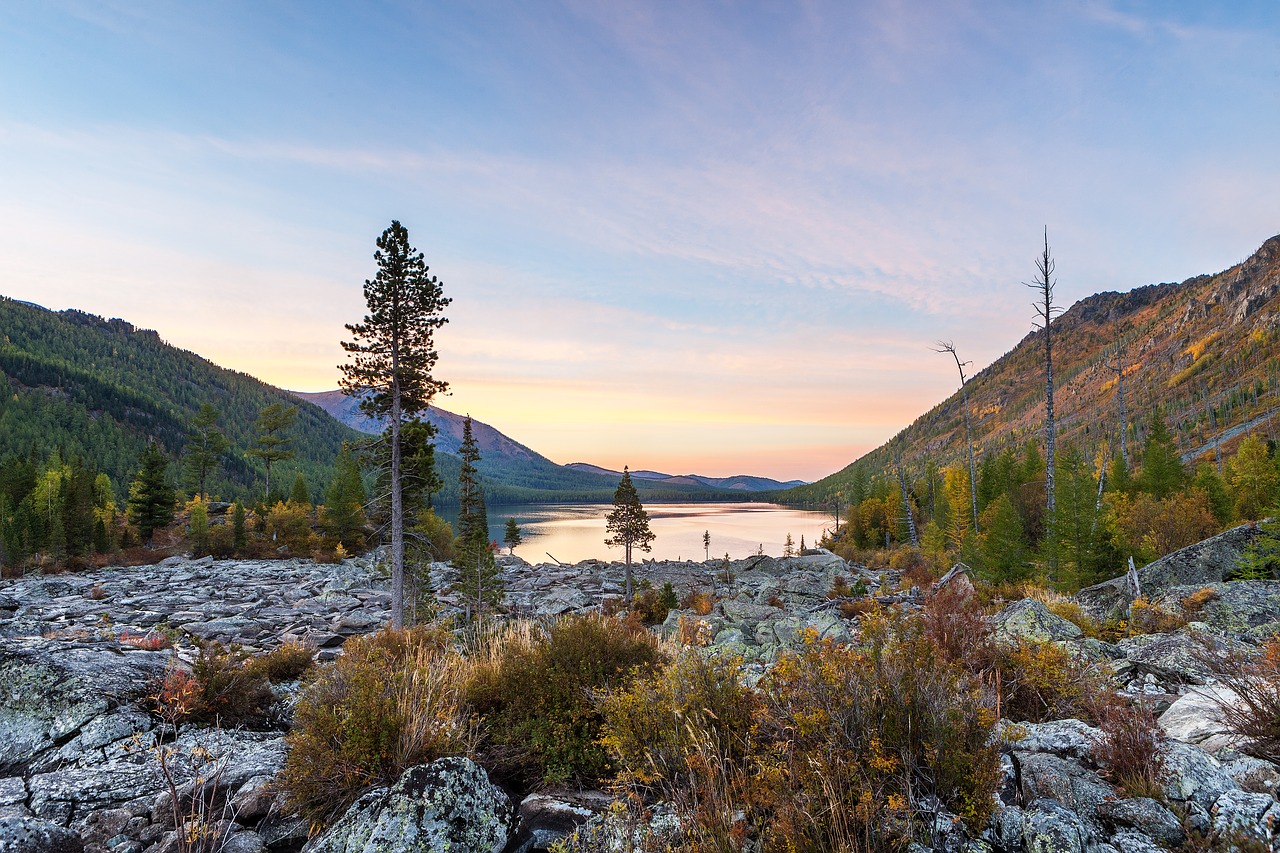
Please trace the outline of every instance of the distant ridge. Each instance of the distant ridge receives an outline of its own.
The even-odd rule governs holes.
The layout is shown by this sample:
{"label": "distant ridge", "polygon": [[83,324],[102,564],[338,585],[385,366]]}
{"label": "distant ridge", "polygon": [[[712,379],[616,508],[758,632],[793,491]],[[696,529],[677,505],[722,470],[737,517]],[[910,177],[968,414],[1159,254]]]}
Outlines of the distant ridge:
{"label": "distant ridge", "polygon": [[[674,484],[699,484],[714,488],[746,492],[769,492],[796,487],[806,484],[804,480],[794,480],[782,482],[769,478],[747,475],[735,475],[730,477],[718,478],[692,474],[684,475],[672,475],[643,469],[630,472],[633,479]],[[622,473],[586,463],[569,463],[565,467],[577,470],[607,475],[617,479]]]}
{"label": "distant ridge", "polygon": [[[585,489],[605,490],[610,497],[622,473],[586,463],[559,465],[487,424],[473,418],[473,431],[481,456],[480,471],[499,484],[517,482],[523,487]],[[776,491],[803,484],[799,479],[783,483],[772,479],[745,475],[717,478],[694,475],[675,476],[655,471],[639,470],[630,472],[638,488],[650,494],[665,492],[670,499],[742,499],[748,494]],[[323,392],[290,392],[300,399],[318,406],[349,427],[370,434],[381,433],[381,425],[360,412],[357,401],[338,390]],[[432,405],[423,418],[435,425],[439,431],[437,449],[456,457],[462,438],[464,417]]]}

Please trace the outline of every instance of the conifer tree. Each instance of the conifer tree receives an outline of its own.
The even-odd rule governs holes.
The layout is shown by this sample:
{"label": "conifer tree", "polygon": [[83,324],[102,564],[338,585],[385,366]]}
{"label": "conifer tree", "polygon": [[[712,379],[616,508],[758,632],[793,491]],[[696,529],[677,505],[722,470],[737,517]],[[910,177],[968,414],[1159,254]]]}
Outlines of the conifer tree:
{"label": "conifer tree", "polygon": [[207,495],[205,486],[208,477],[216,471],[229,446],[229,441],[217,425],[220,415],[219,410],[211,404],[204,402],[192,422],[192,430],[187,436],[187,442],[185,450],[184,469],[189,484],[195,487],[195,495],[204,499]]}
{"label": "conifer tree", "polygon": [[1235,511],[1241,519],[1254,520],[1263,517],[1275,502],[1280,484],[1280,476],[1263,440],[1258,435],[1250,435],[1242,442],[1235,455],[1228,463],[1230,481],[1235,500]]}
{"label": "conifer tree", "polygon": [[155,530],[173,522],[175,494],[167,476],[167,459],[154,441],[149,442],[140,459],[140,466],[137,476],[131,485],[128,501],[129,518],[137,528],[142,539],[149,542]]}
{"label": "conifer tree", "polygon": [[494,606],[500,602],[503,596],[501,573],[496,563],[491,545],[483,490],[476,464],[481,458],[474,436],[470,415],[464,419],[463,439],[459,452],[461,463],[459,478],[458,543],[454,564],[459,573],[458,589],[475,600],[477,617],[486,605]]}
{"label": "conifer tree", "polygon": [[629,473],[629,469],[624,466],[624,473],[615,492],[613,503],[614,508],[606,518],[606,528],[610,536],[604,541],[608,547],[623,547],[625,554],[625,599],[631,601],[633,594],[632,571],[631,567],[633,548],[649,553],[655,534],[650,530],[648,515],[641,503]]}
{"label": "conifer tree", "polygon": [[335,471],[326,496],[324,510],[324,525],[327,532],[338,539],[344,547],[350,550],[360,547],[364,541],[366,521],[364,506],[366,497],[358,461],[345,442],[335,463]]}
{"label": "conifer tree", "polygon": [[1046,411],[1045,430],[1046,458],[1045,464],[1046,516],[1048,526],[1052,528],[1055,505],[1055,443],[1056,429],[1054,403],[1054,386],[1052,352],[1052,320],[1061,310],[1053,301],[1056,282],[1053,276],[1055,268],[1047,238],[1046,228],[1043,254],[1036,262],[1037,278],[1025,285],[1036,292],[1036,300],[1033,304],[1037,318],[1032,326],[1042,329],[1044,334],[1045,394]]}
{"label": "conifer tree", "polygon": [[476,444],[472,427],[472,420],[469,415],[464,420],[462,442],[459,449],[461,463],[459,475],[458,545],[459,563],[467,568],[472,567],[489,542],[487,518],[482,487],[476,465],[481,456]]}
{"label": "conifer tree", "polygon": [[391,548],[392,576],[392,627],[403,627],[404,593],[404,522],[401,431],[405,418],[425,411],[434,395],[446,389],[447,384],[432,375],[438,357],[433,340],[434,331],[447,321],[441,312],[449,304],[438,278],[430,274],[423,255],[410,245],[407,229],[394,220],[378,239],[374,258],[379,268],[374,279],[365,281],[364,290],[368,311],[362,322],[345,326],[354,338],[341,344],[352,360],[342,366],[341,389],[360,400],[362,413],[386,423],[390,446]]}
{"label": "conifer tree", "polygon": [[256,446],[247,451],[248,455],[261,459],[266,468],[265,498],[270,502],[271,488],[271,468],[273,463],[294,458],[294,452],[287,446],[292,442],[292,438],[285,435],[296,419],[299,409],[295,406],[287,406],[278,402],[269,404],[261,410],[255,424],[258,434],[255,442]]}
{"label": "conifer tree", "polygon": [[790,532],[787,532],[784,542],[783,553],[783,557],[791,557],[795,556],[795,546]]}
{"label": "conifer tree", "polygon": [[1142,468],[1138,478],[1140,488],[1159,500],[1165,498],[1182,489],[1185,478],[1185,471],[1172,435],[1164,421],[1157,412],[1153,412],[1148,435],[1144,447]]}
{"label": "conifer tree", "polygon": [[702,541],[704,545],[704,559],[709,560],[709,549],[711,538],[708,530],[704,530]]}
{"label": "conifer tree", "polygon": [[510,555],[514,552],[514,548],[521,544],[523,540],[520,529],[514,517],[508,517],[505,524],[504,533],[504,542],[508,545]]}
{"label": "conifer tree", "polygon": [[304,475],[300,471],[295,477],[292,485],[288,502],[300,507],[310,507],[311,503],[309,489]]}

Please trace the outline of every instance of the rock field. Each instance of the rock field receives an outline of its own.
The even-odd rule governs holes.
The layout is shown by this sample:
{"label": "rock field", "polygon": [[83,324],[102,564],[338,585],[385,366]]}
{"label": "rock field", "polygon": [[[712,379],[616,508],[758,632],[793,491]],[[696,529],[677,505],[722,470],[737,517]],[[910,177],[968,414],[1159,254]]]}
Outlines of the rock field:
{"label": "rock field", "polygon": [[[4,580],[0,590],[0,852],[169,853],[180,850],[168,781],[185,791],[206,770],[194,756],[213,756],[224,768],[218,779],[223,851],[367,851],[539,849],[583,820],[605,825],[605,797],[569,802],[541,796],[513,805],[472,762],[451,758],[407,773],[395,786],[370,792],[330,831],[307,842],[306,827],[284,815],[269,784],[285,757],[282,732],[183,728],[167,778],[156,758],[157,722],[139,706],[175,659],[191,662],[197,639],[267,651],[292,638],[313,645],[322,661],[336,656],[346,638],[376,630],[389,619],[388,581],[369,557],[326,566],[307,561],[222,561],[169,558],[156,565]],[[944,849],[1008,853],[1145,851],[1179,846],[1189,830],[1234,833],[1280,851],[1275,832],[1280,818],[1280,767],[1242,754],[1219,718],[1222,691],[1192,653],[1194,631],[1210,632],[1246,650],[1280,630],[1280,581],[1224,582],[1224,569],[1253,534],[1240,527],[1139,571],[1144,594],[1159,604],[1207,587],[1215,593],[1192,624],[1172,632],[1132,637],[1113,644],[1089,638],[1034,599],[1014,602],[994,617],[997,638],[1050,640],[1113,669],[1126,692],[1142,695],[1162,711],[1161,723],[1173,739],[1163,800],[1120,797],[1090,756],[1097,732],[1076,719],[1022,726],[1005,742],[1005,780],[995,821],[978,839],[942,833]],[[635,578],[659,588],[669,581],[677,595],[711,591],[718,600],[707,615],[674,610],[660,631],[674,632],[681,617],[715,648],[742,655],[757,675],[806,631],[845,641],[856,628],[827,597],[836,576],[885,603],[918,606],[920,594],[879,595],[899,582],[816,549],[794,558],[753,557],[733,562],[726,578],[723,562],[648,562],[635,567]],[[622,592],[622,565],[591,561],[575,565],[529,564],[516,557],[502,557],[510,610],[541,617],[591,610]],[[1122,579],[1082,591],[1076,601],[1099,617],[1125,612],[1133,597]],[[447,565],[433,566],[433,587],[445,590],[452,579]],[[176,650],[146,650],[148,636],[176,640]],[[464,601],[444,594],[442,607],[462,608]],[[291,687],[279,688],[286,707]]]}

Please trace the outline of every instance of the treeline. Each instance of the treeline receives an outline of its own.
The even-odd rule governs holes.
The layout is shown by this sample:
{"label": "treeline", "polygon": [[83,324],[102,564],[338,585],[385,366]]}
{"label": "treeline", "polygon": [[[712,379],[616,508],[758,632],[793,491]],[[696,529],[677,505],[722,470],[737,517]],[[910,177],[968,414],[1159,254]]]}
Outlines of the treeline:
{"label": "treeline", "polygon": [[[855,466],[849,489],[846,522],[831,546],[844,556],[865,561],[891,558],[870,552],[910,547],[940,571],[961,559],[992,585],[1033,580],[1072,590],[1122,574],[1131,556],[1139,566],[1236,524],[1265,517],[1280,501],[1280,466],[1275,443],[1251,434],[1219,466],[1206,462],[1193,470],[1184,465],[1174,439],[1163,420],[1155,414],[1146,426],[1145,442],[1129,461],[1122,453],[1087,455],[1073,442],[1059,446],[1056,461],[1054,516],[1047,516],[1045,462],[1036,441],[985,455],[977,467],[976,488],[971,487],[968,465],[929,466],[922,472],[870,472],[863,465]],[[977,518],[972,508],[976,490]]]}

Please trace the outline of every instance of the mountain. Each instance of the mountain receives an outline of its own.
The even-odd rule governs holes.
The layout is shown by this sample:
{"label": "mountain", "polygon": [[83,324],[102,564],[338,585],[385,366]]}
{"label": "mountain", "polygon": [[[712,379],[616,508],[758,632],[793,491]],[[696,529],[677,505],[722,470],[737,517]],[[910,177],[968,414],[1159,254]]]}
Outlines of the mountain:
{"label": "mountain", "polygon": [[[137,461],[148,440],[154,437],[172,459],[181,452],[190,424],[202,403],[211,403],[221,411],[220,425],[232,445],[209,484],[210,492],[225,498],[259,496],[264,472],[260,462],[245,455],[257,435],[253,424],[260,410],[270,403],[297,404],[291,396],[248,375],[222,368],[190,352],[166,344],[155,331],[140,329],[121,319],[106,319],[75,310],[55,311],[0,296],[0,459],[13,455],[43,459],[56,448],[64,457],[82,457],[112,478],[118,495],[123,495],[136,470]],[[343,441],[360,437],[313,405],[302,405],[290,435],[296,458],[276,465],[273,478],[287,489],[297,472],[303,473],[317,498],[329,481],[333,462]]]}
{"label": "mountain", "polygon": [[[1095,453],[1118,451],[1120,435],[1118,368],[1122,370],[1127,413],[1124,435],[1131,454],[1140,448],[1153,412],[1159,412],[1173,432],[1186,461],[1212,459],[1228,454],[1246,431],[1264,429],[1267,437],[1276,438],[1280,403],[1280,236],[1269,239],[1248,259],[1216,275],[1200,275],[1182,282],[1147,285],[1125,292],[1103,292],[1079,301],[1052,322],[1058,444],[1073,442],[1091,459]],[[1043,331],[1033,331],[1014,348],[967,381],[975,450],[980,455],[1042,437],[1044,421]],[[925,413],[890,441],[822,480],[781,493],[780,500],[827,503],[840,493],[849,494],[858,468],[868,476],[891,470],[894,451],[900,454],[908,476],[920,473],[928,462],[947,466],[967,459],[962,396],[958,391]]]}
{"label": "mountain", "polygon": [[[487,502],[496,504],[509,503],[565,501],[606,502],[611,501],[621,473],[589,465],[559,465],[484,423],[473,419],[473,434],[482,457],[477,466],[483,477]],[[745,489],[735,485],[722,485],[707,478],[674,478],[654,472],[633,472],[638,490],[648,500],[742,500]],[[459,462],[456,458],[462,439],[464,417],[433,406],[426,411],[425,418],[440,430],[436,441],[440,472],[447,487],[439,502],[449,505],[456,501],[456,486]],[[348,426],[370,434],[381,433],[382,426],[359,411],[358,402],[339,391],[313,392],[292,392],[298,399],[317,405]]]}
{"label": "mountain", "polygon": [[[718,478],[699,475],[672,475],[645,470],[631,472],[632,479],[671,484],[702,485],[714,488],[742,492],[770,492],[803,485],[805,481],[797,480],[782,482],[768,478],[745,475]],[[569,463],[565,467],[576,470],[608,475],[616,480],[622,473],[586,463]]]}

